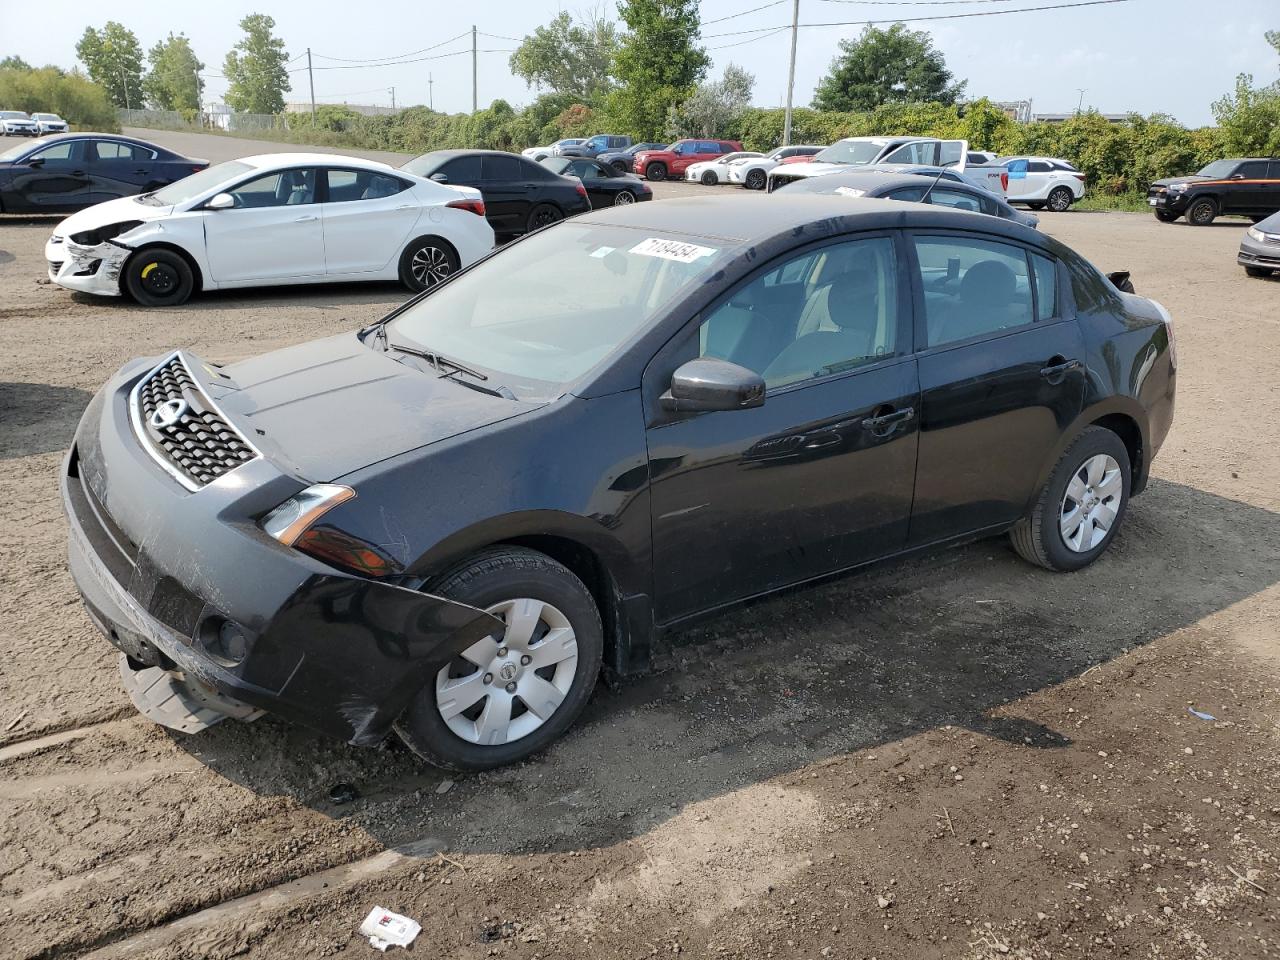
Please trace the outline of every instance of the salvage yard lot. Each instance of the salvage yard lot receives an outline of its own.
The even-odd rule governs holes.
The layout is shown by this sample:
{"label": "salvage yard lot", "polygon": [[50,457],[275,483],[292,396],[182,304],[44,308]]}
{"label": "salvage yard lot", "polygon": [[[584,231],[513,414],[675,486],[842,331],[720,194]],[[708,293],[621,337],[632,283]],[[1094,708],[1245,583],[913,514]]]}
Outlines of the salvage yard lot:
{"label": "salvage yard lot", "polygon": [[[1175,317],[1180,365],[1176,424],[1114,546],[1080,574],[1051,574],[1018,561],[1003,540],[986,541],[757,603],[678,636],[652,675],[598,691],[577,729],[545,755],[525,765],[452,781],[400,750],[356,750],[268,718],[248,726],[227,722],[194,738],[167,732],[138,717],[120,687],[113,652],[88,624],[66,570],[56,473],[83,406],[123,361],[178,346],[222,362],[366,324],[406,297],[397,285],[290,288],[204,296],[170,311],[86,298],[40,282],[51,220],[0,218],[0,799],[0,957],[370,956],[356,929],[374,903],[416,918],[424,927],[414,949],[430,957],[883,957],[1260,957],[1280,954],[1280,421],[1280,281],[1247,280],[1233,258],[1244,224],[1162,225],[1149,216],[1076,212],[1042,217],[1042,228],[1107,269],[1130,269],[1137,291],[1162,301]],[[270,148],[228,138],[133,131],[211,161]],[[335,806],[328,793],[337,782],[355,785],[359,800]],[[657,202],[708,188],[662,183]]]}

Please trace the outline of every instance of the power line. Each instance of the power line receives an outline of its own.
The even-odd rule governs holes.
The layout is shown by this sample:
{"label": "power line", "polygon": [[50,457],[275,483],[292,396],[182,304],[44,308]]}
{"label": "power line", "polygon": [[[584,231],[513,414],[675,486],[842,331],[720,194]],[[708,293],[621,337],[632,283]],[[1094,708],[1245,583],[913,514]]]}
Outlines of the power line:
{"label": "power line", "polygon": [[[396,61],[406,57],[415,56],[447,45],[469,35],[470,31],[468,30],[452,38],[424,48],[402,54],[371,58],[348,58],[336,57],[319,54],[314,54],[316,58],[346,63],[369,64],[385,61]],[[418,62],[416,61],[404,61],[408,62]]]}
{"label": "power line", "polygon": [[[1061,3],[1046,6],[1025,8],[979,11],[965,13],[949,14],[880,20],[867,20],[807,23],[797,24],[798,28],[817,28],[835,26],[870,26],[897,23],[906,23],[1006,15],[1028,12],[1037,12],[1133,2],[1130,0],[1081,0],[1081,2]],[[704,39],[734,36],[784,29],[790,29],[790,25],[775,26],[705,35]]]}
{"label": "power line", "polygon": [[708,47],[707,50],[721,50],[748,44],[769,38],[790,30],[790,26],[785,26],[771,29],[770,32],[745,39],[717,46]]}
{"label": "power line", "polygon": [[525,39],[487,33],[482,31],[478,31],[478,35],[496,39],[507,40],[512,42],[523,43]]}
{"label": "power line", "polygon": [[773,0],[773,1],[751,9],[709,20],[701,21],[701,26],[705,27],[709,25],[747,15],[785,3],[788,0]]}
{"label": "power line", "polygon": [[1016,2],[1016,0],[819,0],[819,2],[834,3],[840,3],[869,6],[936,6],[969,5],[980,3],[999,3]]}

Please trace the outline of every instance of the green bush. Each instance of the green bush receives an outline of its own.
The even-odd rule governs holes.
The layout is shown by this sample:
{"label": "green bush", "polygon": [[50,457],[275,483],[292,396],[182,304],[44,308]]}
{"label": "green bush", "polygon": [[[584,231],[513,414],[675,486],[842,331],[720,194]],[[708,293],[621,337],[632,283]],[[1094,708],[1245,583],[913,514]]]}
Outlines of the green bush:
{"label": "green bush", "polygon": [[11,66],[0,70],[0,101],[6,108],[31,112],[47,112],[60,114],[73,128],[103,132],[119,132],[116,110],[105,89],[92,82],[77,71],[66,72],[52,66],[36,69]]}

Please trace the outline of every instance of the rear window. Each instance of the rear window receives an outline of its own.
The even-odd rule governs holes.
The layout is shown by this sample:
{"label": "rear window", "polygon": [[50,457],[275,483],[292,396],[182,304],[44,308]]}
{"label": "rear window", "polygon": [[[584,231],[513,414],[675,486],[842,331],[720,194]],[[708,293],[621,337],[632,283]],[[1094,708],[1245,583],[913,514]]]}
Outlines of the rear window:
{"label": "rear window", "polygon": [[501,156],[485,155],[482,161],[483,179],[489,181],[509,181],[519,179],[522,174],[521,166],[518,160],[513,156]]}

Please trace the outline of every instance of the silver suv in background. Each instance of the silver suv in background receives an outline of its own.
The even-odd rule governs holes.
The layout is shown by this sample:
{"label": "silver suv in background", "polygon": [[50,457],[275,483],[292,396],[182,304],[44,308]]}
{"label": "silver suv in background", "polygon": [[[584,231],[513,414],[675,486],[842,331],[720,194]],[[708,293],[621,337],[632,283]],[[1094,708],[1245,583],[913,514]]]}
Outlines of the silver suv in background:
{"label": "silver suv in background", "polygon": [[7,136],[38,136],[40,132],[39,126],[27,113],[20,111],[0,110],[0,135]]}
{"label": "silver suv in background", "polygon": [[33,113],[30,118],[37,124],[40,135],[69,132],[69,125],[65,120],[55,113]]}

